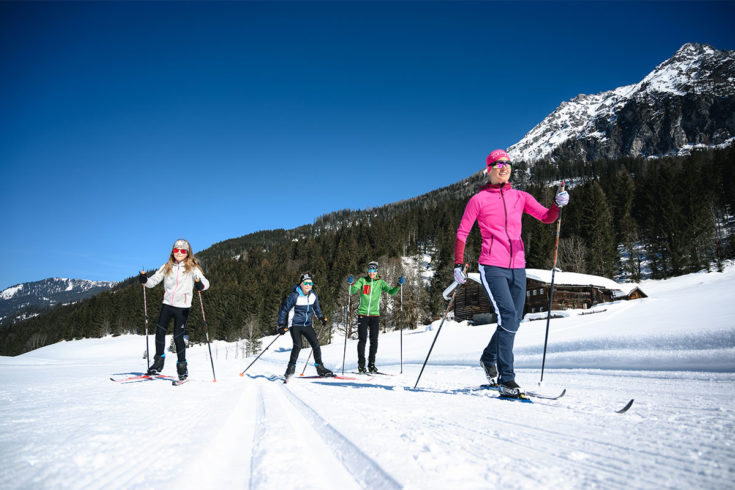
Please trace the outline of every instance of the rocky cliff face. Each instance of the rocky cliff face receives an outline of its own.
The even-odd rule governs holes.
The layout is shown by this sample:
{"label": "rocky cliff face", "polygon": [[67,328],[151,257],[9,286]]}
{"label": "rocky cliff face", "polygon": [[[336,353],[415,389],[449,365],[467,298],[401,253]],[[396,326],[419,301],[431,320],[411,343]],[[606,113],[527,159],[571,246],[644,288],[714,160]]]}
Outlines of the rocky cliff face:
{"label": "rocky cliff face", "polygon": [[679,49],[673,57],[662,63],[639,83],[592,95],[580,95],[562,104],[508,151],[514,159],[530,162],[541,160],[594,160],[629,156],[648,157],[687,153],[695,148],[722,147],[735,143],[735,51],[720,51],[710,46],[689,43]]}

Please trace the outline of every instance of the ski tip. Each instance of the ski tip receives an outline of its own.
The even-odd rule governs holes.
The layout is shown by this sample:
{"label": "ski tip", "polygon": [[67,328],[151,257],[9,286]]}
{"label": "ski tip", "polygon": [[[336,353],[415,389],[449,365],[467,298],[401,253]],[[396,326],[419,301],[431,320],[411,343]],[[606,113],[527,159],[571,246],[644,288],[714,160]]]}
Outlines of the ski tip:
{"label": "ski tip", "polygon": [[563,397],[566,393],[566,387],[560,394],[559,396],[558,394],[558,398],[559,398]]}
{"label": "ski tip", "polygon": [[634,399],[632,399],[621,409],[615,412],[621,414],[626,412],[630,409],[634,402]]}

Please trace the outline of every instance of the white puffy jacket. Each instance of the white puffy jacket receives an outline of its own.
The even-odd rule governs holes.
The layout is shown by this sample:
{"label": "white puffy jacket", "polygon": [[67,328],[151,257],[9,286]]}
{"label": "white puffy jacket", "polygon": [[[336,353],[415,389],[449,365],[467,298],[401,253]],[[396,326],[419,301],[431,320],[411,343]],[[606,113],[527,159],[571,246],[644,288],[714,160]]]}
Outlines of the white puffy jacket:
{"label": "white puffy jacket", "polygon": [[204,290],[208,289],[210,284],[199,267],[194,267],[187,273],[184,266],[183,262],[174,264],[166,277],[163,272],[165,264],[153,275],[149,278],[145,284],[146,288],[153,288],[163,280],[164,284],[164,294],[163,303],[176,307],[188,308],[191,307],[195,278],[197,278],[204,284]]}

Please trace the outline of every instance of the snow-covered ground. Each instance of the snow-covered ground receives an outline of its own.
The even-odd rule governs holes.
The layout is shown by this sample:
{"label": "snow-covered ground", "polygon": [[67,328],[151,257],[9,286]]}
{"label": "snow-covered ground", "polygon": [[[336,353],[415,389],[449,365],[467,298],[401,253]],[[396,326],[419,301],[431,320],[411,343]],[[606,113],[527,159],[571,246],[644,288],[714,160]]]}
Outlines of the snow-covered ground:
{"label": "snow-covered ground", "polygon": [[[537,400],[532,404],[497,399],[494,391],[473,389],[485,381],[477,362],[493,328],[445,322],[417,389],[412,389],[440,322],[424,330],[404,331],[402,375],[399,332],[381,334],[378,367],[394,376],[361,377],[354,381],[296,378],[286,386],[280,381],[292,343],[289,336],[281,337],[242,378],[239,374],[250,361],[239,357],[234,344],[212,343],[217,380],[214,384],[206,345],[189,349],[191,382],[176,388],[161,379],[128,384],[111,383],[110,376],[144,370],[144,337],[132,336],[58,343],[15,358],[0,357],[0,488],[241,488],[268,489],[431,488],[732,488],[735,475],[735,319],[733,304],[735,267],[723,273],[695,274],[665,281],[641,283],[648,299],[597,306],[599,313],[552,319],[544,383],[538,387],[546,321],[525,321],[516,341],[517,379],[526,389],[558,394],[565,387],[568,394],[559,400]],[[336,371],[341,369],[344,344],[340,338],[323,349],[325,364]],[[348,342],[346,372],[356,369],[355,341]],[[614,413],[633,397],[636,402],[626,414]],[[176,367],[170,358],[164,372],[173,375]],[[298,373],[310,350],[303,349]]]}

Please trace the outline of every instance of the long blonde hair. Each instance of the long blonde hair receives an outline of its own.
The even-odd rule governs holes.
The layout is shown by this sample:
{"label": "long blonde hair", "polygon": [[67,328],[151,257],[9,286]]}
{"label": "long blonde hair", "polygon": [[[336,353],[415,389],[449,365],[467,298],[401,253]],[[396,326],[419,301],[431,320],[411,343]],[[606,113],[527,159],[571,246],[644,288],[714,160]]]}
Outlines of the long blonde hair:
{"label": "long blonde hair", "polygon": [[[190,272],[192,269],[196,268],[201,271],[201,267],[195,257],[190,244],[186,239],[177,239],[171,248],[186,248],[188,252],[185,259],[183,260],[186,272]],[[163,271],[165,277],[169,273],[176,262],[173,251],[172,250]]]}

